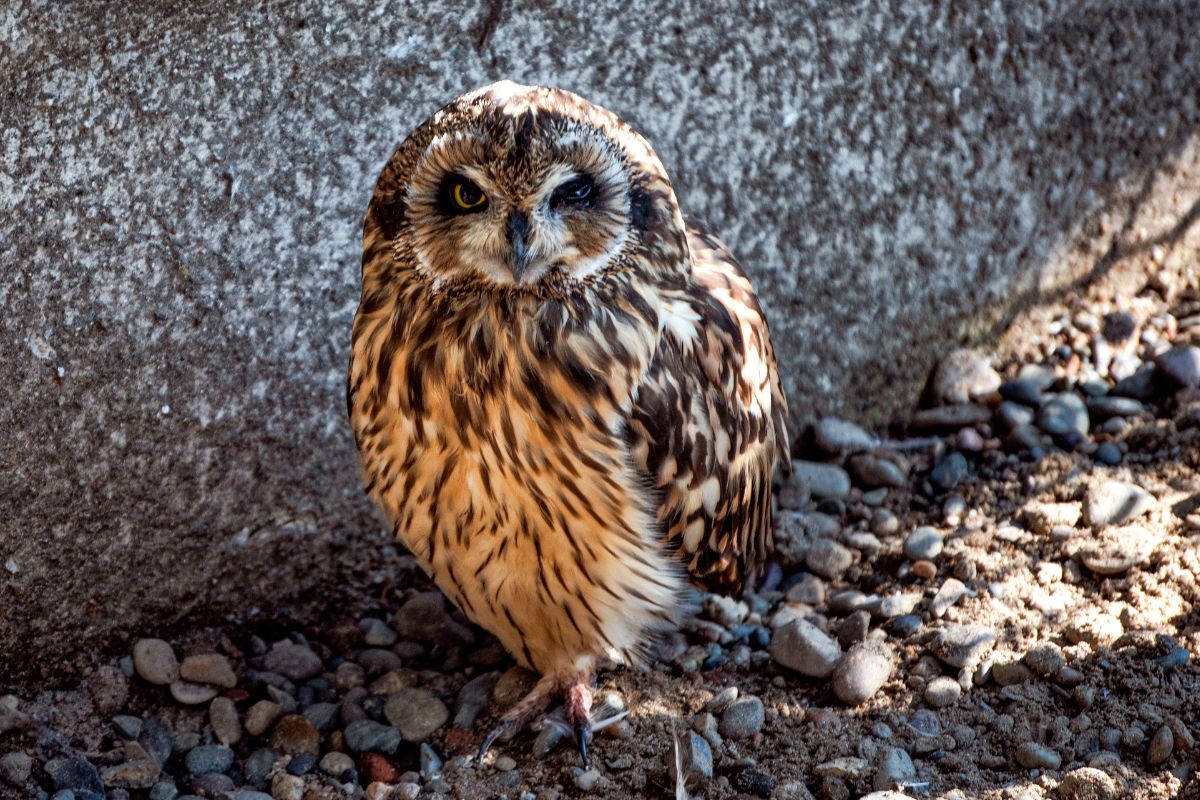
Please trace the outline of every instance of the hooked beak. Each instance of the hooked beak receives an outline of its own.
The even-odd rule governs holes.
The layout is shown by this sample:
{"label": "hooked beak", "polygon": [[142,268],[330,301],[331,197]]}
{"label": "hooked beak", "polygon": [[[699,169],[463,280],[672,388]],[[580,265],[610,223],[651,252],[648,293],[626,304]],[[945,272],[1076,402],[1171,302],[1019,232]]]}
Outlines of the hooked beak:
{"label": "hooked beak", "polygon": [[508,218],[506,229],[508,241],[510,246],[509,265],[515,282],[520,283],[530,264],[532,257],[528,246],[529,230],[529,219],[523,211],[513,211]]}

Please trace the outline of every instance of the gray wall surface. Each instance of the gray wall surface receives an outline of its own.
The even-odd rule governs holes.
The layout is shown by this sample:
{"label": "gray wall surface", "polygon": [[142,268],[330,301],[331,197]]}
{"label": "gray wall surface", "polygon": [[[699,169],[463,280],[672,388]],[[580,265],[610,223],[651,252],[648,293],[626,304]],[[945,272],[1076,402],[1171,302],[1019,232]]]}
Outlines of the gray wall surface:
{"label": "gray wall surface", "polygon": [[502,77],[569,88],[625,116],[649,137],[673,176],[685,211],[706,219],[742,259],[763,295],[793,407],[799,419],[830,411],[877,423],[911,406],[932,361],[951,343],[991,336],[1015,308],[1106,265],[1129,209],[1152,201],[1156,173],[1199,168],[1180,159],[1200,119],[1200,6],[1192,2],[722,2],[571,0],[542,8],[526,2],[76,2],[9,0],[0,7],[0,566],[0,683],[57,674],[130,636],[248,613],[347,578],[379,556],[376,524],[360,493],[342,395],[349,331],[357,299],[361,218],[378,171],[408,131],[457,93]]}

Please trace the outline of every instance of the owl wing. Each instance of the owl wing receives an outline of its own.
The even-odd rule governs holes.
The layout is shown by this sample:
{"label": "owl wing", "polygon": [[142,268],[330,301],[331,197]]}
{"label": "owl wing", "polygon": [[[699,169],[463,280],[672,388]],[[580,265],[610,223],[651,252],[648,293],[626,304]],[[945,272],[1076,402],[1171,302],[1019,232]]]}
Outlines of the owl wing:
{"label": "owl wing", "polygon": [[676,549],[696,581],[714,590],[738,593],[763,565],[772,541],[771,481],[775,468],[790,469],[786,405],[765,320],[749,280],[723,243],[689,220],[686,235],[691,254],[691,277],[663,289],[665,321],[657,351],[637,394],[629,426],[633,457],[662,493],[658,514],[668,544]]}

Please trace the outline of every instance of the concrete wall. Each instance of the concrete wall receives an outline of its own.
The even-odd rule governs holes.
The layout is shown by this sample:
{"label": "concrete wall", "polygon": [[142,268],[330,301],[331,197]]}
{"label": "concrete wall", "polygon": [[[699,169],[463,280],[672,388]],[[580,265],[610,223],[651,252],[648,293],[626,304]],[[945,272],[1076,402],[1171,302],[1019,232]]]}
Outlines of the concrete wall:
{"label": "concrete wall", "polygon": [[571,88],[627,117],[651,139],[675,179],[685,210],[708,220],[743,259],[764,296],[793,405],[800,417],[832,411],[876,422],[910,406],[933,358],[950,343],[987,334],[1018,304],[1099,267],[1129,209],[1155,201],[1150,180],[1159,169],[1197,169],[1177,156],[1200,120],[1200,8],[1194,3],[749,2],[568,0],[547,11],[530,3],[196,2],[75,2],[14,0],[0,7],[0,532],[0,682],[56,674],[132,634],[248,612],[339,580],[379,557],[374,523],[358,487],[341,386],[357,292],[361,216],[378,170],[404,135],[446,99],[499,77]]}

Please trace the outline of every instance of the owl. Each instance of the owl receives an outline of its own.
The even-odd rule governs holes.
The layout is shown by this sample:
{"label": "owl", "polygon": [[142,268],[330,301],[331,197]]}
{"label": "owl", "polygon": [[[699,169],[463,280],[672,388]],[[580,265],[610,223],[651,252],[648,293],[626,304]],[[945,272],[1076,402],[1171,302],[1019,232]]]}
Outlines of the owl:
{"label": "owl", "polygon": [[399,146],[378,179],[365,219],[361,299],[353,326],[347,403],[367,492],[434,582],[472,621],[494,634],[517,662],[541,675],[532,691],[504,714],[480,747],[481,758],[498,737],[507,740],[560,697],[586,765],[591,728],[589,714],[596,670],[607,665],[643,662],[656,633],[675,624],[688,582],[722,592],[738,592],[754,577],[771,549],[773,475],[789,466],[786,409],[767,326],[752,287],[725,245],[682,215],[665,169],[646,140],[612,113],[564,90],[499,82],[461,96],[434,114]]}

